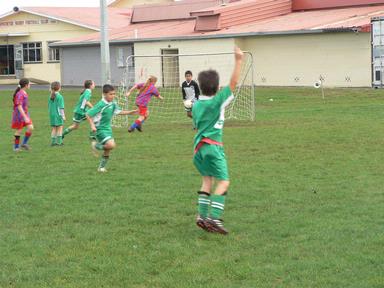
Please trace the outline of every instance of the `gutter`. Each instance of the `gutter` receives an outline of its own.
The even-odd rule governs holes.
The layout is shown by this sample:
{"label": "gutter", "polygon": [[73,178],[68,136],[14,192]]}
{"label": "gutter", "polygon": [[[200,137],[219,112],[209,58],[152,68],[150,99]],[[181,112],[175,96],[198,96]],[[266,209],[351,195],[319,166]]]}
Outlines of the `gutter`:
{"label": "gutter", "polygon": [[[260,36],[277,36],[294,35],[317,34],[325,33],[346,32],[358,32],[360,28],[354,27],[349,28],[332,28],[309,30],[300,30],[284,31],[262,32],[256,32],[236,33],[232,34],[210,35],[186,36],[172,37],[150,38],[136,39],[136,38],[120,40],[110,40],[109,43],[112,44],[117,44],[150,42],[167,41],[190,40],[218,39],[235,38],[239,37]],[[101,41],[89,41],[87,42],[79,42],[57,43],[51,43],[48,47],[66,47],[89,46],[99,46]]]}

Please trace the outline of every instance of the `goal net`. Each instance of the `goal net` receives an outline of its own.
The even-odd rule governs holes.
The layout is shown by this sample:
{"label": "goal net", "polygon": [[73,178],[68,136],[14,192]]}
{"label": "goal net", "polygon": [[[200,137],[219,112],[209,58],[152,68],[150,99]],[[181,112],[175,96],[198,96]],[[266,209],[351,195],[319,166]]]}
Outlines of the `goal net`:
{"label": "goal net", "polygon": [[[197,82],[197,76],[202,70],[212,69],[216,70],[220,76],[220,88],[229,84],[234,65],[234,53],[196,54],[183,55],[181,54],[172,54],[173,51],[162,50],[162,55],[152,56],[153,55],[129,56],[126,61],[126,68],[118,88],[116,99],[121,108],[132,110],[136,109],[135,100],[138,92],[133,93],[127,98],[126,94],[133,85],[145,82],[150,75],[156,76],[158,80],[156,86],[164,100],[160,100],[153,97],[148,106],[151,119],[164,120],[168,122],[190,122],[191,120],[186,116],[181,85],[185,80],[185,71],[192,71],[193,75],[193,79]],[[247,120],[253,121],[255,116],[255,101],[253,75],[253,61],[251,53],[245,52],[241,72],[241,76],[237,87],[234,92],[235,99],[232,102],[226,109],[226,119]],[[113,120],[113,126],[118,127],[128,127],[128,116],[115,116]]]}

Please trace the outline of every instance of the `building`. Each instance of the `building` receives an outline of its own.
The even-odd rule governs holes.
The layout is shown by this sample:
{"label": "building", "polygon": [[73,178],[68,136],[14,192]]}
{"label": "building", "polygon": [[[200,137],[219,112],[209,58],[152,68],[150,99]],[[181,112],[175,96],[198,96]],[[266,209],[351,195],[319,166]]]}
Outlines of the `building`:
{"label": "building", "polygon": [[[99,8],[32,7],[27,7],[19,8],[15,7],[13,11],[0,16],[0,81],[6,83],[23,77],[27,77],[38,83],[42,83],[57,80],[61,80],[61,57],[59,49],[48,47],[50,43],[84,35],[88,35],[99,31]],[[115,29],[126,26],[129,21],[131,14],[131,9],[127,9],[109,8],[109,16],[112,20],[110,28]]]}
{"label": "building", "polygon": [[[371,23],[372,18],[384,15],[384,0],[229,0],[225,1],[209,0],[185,0],[177,2],[135,6],[126,13],[118,12],[121,17],[110,17],[110,32],[112,83],[119,84],[129,63],[125,60],[131,55],[176,55],[181,54],[230,52],[235,44],[254,54],[254,77],[257,85],[289,86],[310,86],[321,78],[327,86],[344,87],[368,87],[372,85],[372,76],[378,74],[373,72],[372,62]],[[81,85],[83,79],[91,78],[100,83],[100,33],[93,29],[94,33],[85,33],[66,40],[48,44],[51,50],[60,53],[61,60],[60,71],[63,85]],[[180,73],[177,81],[181,81],[183,70],[194,68],[190,60],[186,65],[181,61],[172,61],[174,67],[169,67],[170,63],[155,64],[136,61],[130,69],[140,66],[150,67],[155,75],[160,75],[160,84],[166,85],[170,80],[165,78],[164,71],[171,69]],[[129,3],[117,0],[111,4]],[[225,79],[231,71],[222,72]],[[58,77],[57,69],[54,75]]]}

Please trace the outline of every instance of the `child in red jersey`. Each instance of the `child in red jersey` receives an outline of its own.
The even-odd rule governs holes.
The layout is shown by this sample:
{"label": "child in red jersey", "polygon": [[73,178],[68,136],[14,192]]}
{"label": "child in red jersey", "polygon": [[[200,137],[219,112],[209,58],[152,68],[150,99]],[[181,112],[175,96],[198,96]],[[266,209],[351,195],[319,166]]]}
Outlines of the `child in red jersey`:
{"label": "child in red jersey", "polygon": [[29,79],[23,78],[19,80],[19,84],[15,91],[13,95],[13,103],[12,128],[16,130],[14,135],[15,139],[14,146],[14,151],[16,152],[20,151],[20,136],[24,127],[27,129],[22,143],[21,148],[26,150],[30,150],[28,143],[28,141],[32,134],[33,128],[33,124],[28,111],[29,102],[28,101],[28,95],[26,90],[30,88],[30,84]]}
{"label": "child in red jersey", "polygon": [[135,89],[139,90],[139,94],[137,96],[136,100],[136,104],[138,108],[138,112],[139,116],[138,118],[131,126],[128,130],[128,132],[132,132],[136,129],[142,133],[142,125],[149,115],[148,104],[153,96],[161,100],[164,100],[155,86],[157,79],[155,76],[150,76],[145,83],[136,84],[131,88],[127,94],[127,98]]}

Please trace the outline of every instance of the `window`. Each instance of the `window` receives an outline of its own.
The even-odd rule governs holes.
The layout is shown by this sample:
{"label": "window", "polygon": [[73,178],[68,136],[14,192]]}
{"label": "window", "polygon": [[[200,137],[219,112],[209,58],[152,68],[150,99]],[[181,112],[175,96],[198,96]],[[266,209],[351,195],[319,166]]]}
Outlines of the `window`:
{"label": "window", "polygon": [[49,20],[47,19],[41,19],[40,22],[40,24],[48,24],[49,22]]}
{"label": "window", "polygon": [[57,20],[50,19],[49,22],[49,23],[54,24],[58,23],[57,22]]}
{"label": "window", "polygon": [[49,60],[51,62],[59,62],[60,60],[60,49],[58,48],[50,48],[49,45],[50,43],[54,43],[52,42],[48,42],[48,46]]}
{"label": "window", "polygon": [[24,20],[16,20],[15,23],[15,25],[24,25]]}
{"label": "window", "polygon": [[0,26],[13,26],[14,22],[12,21],[9,21],[5,22],[0,22]]}
{"label": "window", "polygon": [[119,67],[123,67],[125,66],[124,59],[124,49],[122,48],[117,48],[117,66]]}
{"label": "window", "polygon": [[42,62],[42,46],[41,42],[38,42],[34,43],[23,43],[23,57],[24,63],[29,63]]}
{"label": "window", "polygon": [[25,20],[26,24],[39,24],[39,21],[37,20],[26,20],[26,22]]}

